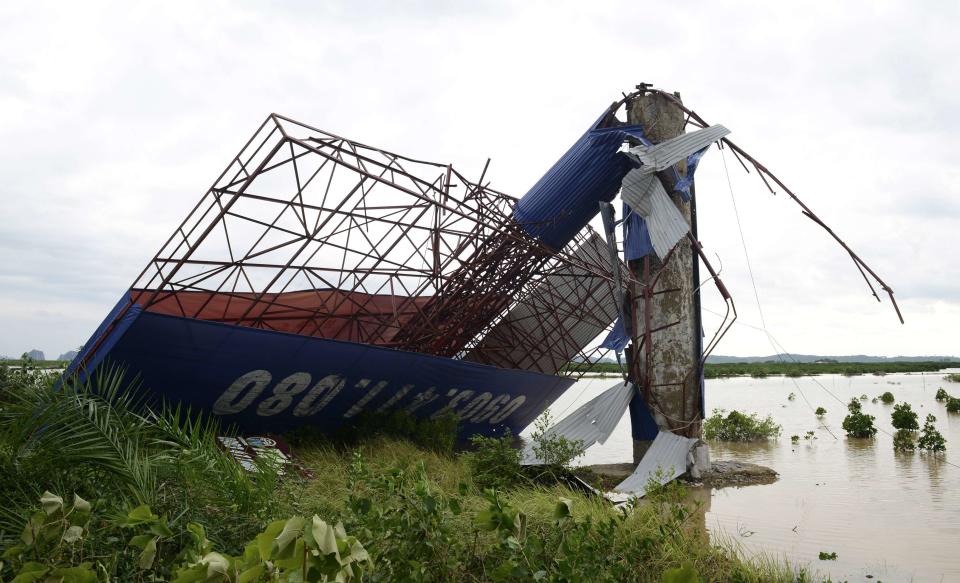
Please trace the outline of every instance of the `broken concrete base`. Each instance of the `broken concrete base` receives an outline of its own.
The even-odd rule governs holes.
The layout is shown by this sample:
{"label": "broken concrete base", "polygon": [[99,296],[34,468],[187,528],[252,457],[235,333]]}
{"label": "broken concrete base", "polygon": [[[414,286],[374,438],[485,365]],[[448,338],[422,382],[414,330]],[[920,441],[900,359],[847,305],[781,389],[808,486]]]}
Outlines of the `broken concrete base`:
{"label": "broken concrete base", "polygon": [[717,488],[736,486],[758,485],[774,483],[780,475],[771,468],[751,463],[734,461],[714,461],[708,471],[704,471],[696,481],[710,487]]}
{"label": "broken concrete base", "polygon": [[[758,485],[774,483],[780,475],[771,468],[750,463],[734,461],[713,461],[710,465],[710,469],[702,472],[700,478],[695,479],[686,474],[681,478],[715,488],[735,487],[751,485]],[[604,490],[608,490],[625,479],[633,473],[637,464],[629,463],[602,464],[585,467],[599,478],[598,483]]]}

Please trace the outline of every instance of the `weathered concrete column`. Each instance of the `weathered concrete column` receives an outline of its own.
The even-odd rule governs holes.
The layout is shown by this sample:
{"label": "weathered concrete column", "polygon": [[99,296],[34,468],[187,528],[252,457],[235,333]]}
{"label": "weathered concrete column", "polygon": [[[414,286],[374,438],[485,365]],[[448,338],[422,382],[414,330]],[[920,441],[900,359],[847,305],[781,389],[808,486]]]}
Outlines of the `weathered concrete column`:
{"label": "weathered concrete column", "polygon": [[[653,252],[643,259],[630,262],[631,271],[639,282],[656,282],[652,287],[639,286],[631,292],[635,331],[630,348],[630,372],[660,429],[699,438],[701,426],[699,418],[701,407],[699,359],[701,348],[699,298],[695,297],[696,283],[696,267],[694,250],[689,240],[683,238],[664,263]],[[636,98],[627,104],[627,123],[642,125],[648,138],[655,143],[677,136],[684,132],[685,118],[681,109],[659,94],[647,94]],[[695,226],[695,219],[692,215],[693,200],[685,202],[680,195],[671,193],[671,198],[688,222]],[[652,442],[634,440],[634,461],[638,463]],[[678,164],[681,175],[686,173],[686,161]],[[641,345],[645,330],[651,330],[646,342]],[[668,193],[673,185],[665,183]]]}

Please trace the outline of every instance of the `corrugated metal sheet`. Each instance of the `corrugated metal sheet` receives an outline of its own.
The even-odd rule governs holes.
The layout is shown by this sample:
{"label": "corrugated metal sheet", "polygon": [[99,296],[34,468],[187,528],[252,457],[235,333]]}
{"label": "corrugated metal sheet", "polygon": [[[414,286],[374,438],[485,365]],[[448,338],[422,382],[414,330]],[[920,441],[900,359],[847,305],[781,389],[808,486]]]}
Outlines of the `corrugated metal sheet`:
{"label": "corrugated metal sheet", "polygon": [[[684,217],[669,198],[656,172],[672,168],[678,162],[685,159],[692,161],[692,169],[696,168],[704,149],[710,144],[728,134],[729,130],[719,124],[708,128],[680,136],[652,146],[642,145],[629,150],[643,165],[629,171],[623,178],[621,197],[642,221],[626,222],[625,249],[628,259],[636,259],[648,253],[647,240],[661,260],[690,228]],[[689,183],[684,183],[680,189],[689,189]]]}
{"label": "corrugated metal sheet", "polygon": [[629,172],[623,182],[622,199],[646,222],[647,232],[653,248],[661,260],[689,230],[689,225],[684,217],[671,200],[664,189],[660,179],[656,174],[643,173],[641,168]]}
{"label": "corrugated metal sheet", "polygon": [[630,152],[637,156],[647,171],[663,171],[684,159],[689,155],[706,147],[730,133],[728,129],[721,125],[715,125],[693,132],[687,133],[652,146],[638,146],[631,148]]}
{"label": "corrugated metal sheet", "polygon": [[[548,436],[562,436],[572,440],[582,440],[584,449],[596,443],[603,444],[622,418],[636,389],[632,383],[619,382],[586,403],[557,423],[546,432]],[[541,464],[544,462],[537,458],[533,451],[532,443],[526,443],[522,464],[529,465]]]}
{"label": "corrugated metal sheet", "polygon": [[530,234],[556,250],[562,249],[598,212],[598,202],[611,201],[618,192],[622,178],[631,168],[631,160],[618,152],[626,137],[633,137],[647,143],[640,126],[626,126],[607,128],[598,127],[607,116],[606,110],[577,141],[517,203],[514,209],[514,219]]}
{"label": "corrugated metal sheet", "polygon": [[686,472],[688,453],[697,440],[684,437],[662,430],[658,435],[634,472],[614,488],[615,491],[642,497],[645,493],[650,480],[655,480],[661,484],[665,484]]}
{"label": "corrugated metal sheet", "polygon": [[[597,277],[583,268],[571,266],[558,273],[547,276],[536,286],[530,295],[519,303],[465,356],[464,360],[549,374],[554,374],[608,327],[618,317],[618,308],[612,284],[608,279]],[[592,233],[585,243],[574,251],[573,255],[589,265],[603,265],[609,263],[606,243],[597,233]]]}

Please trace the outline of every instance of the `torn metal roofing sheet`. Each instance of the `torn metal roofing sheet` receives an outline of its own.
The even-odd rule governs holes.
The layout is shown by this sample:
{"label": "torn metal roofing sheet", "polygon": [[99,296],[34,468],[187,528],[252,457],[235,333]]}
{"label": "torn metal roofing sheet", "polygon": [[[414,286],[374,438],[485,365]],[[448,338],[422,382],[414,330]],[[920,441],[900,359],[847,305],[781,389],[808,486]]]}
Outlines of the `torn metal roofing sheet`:
{"label": "torn metal roofing sheet", "polygon": [[638,158],[647,172],[664,170],[683,160],[688,156],[706,147],[729,134],[729,130],[721,125],[715,125],[707,128],[681,135],[652,146],[641,145],[631,148],[630,152]]}
{"label": "torn metal roofing sheet", "polygon": [[[628,218],[633,220],[625,224],[627,232],[625,251],[628,259],[635,259],[648,253],[651,247],[662,260],[689,229],[689,224],[668,195],[657,172],[670,169],[681,160],[690,160],[694,171],[705,148],[730,132],[723,126],[718,125],[679,136],[652,146],[642,145],[631,148],[630,153],[641,163],[640,167],[630,170],[623,178],[621,196],[624,202],[637,216]],[[689,182],[680,186],[689,189]]]}
{"label": "torn metal roofing sheet", "polygon": [[[586,403],[547,430],[547,436],[562,436],[572,441],[582,440],[584,449],[596,443],[604,443],[622,418],[636,390],[635,385],[621,381]],[[532,443],[528,442],[525,446],[522,464],[533,465],[544,463],[534,455]]]}
{"label": "torn metal roofing sheet", "polygon": [[654,251],[662,259],[689,230],[690,226],[685,218],[667,194],[657,174],[643,174],[639,168],[628,173],[623,182],[622,199],[628,205],[645,221],[649,238]]}
{"label": "torn metal roofing sheet", "polygon": [[690,450],[697,440],[688,438],[669,432],[661,431],[658,435],[634,472],[614,488],[615,491],[630,494],[641,497],[645,494],[650,480],[654,480],[661,484],[665,484],[686,472],[688,455]]}

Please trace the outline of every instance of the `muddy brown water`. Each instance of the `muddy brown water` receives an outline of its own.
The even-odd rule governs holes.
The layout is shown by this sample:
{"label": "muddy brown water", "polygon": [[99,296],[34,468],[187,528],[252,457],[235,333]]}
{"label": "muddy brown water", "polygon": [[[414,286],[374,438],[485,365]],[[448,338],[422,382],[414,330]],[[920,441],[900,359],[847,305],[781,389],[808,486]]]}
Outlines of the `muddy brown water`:
{"label": "muddy brown water", "polygon": [[[735,544],[747,555],[761,553],[830,577],[835,581],[960,581],[960,414],[950,414],[934,398],[939,386],[960,398],[960,384],[943,381],[944,373],[847,376],[831,375],[793,379],[781,377],[708,380],[706,387],[707,408],[737,409],[771,416],[784,427],[779,440],[762,443],[711,443],[711,458],[746,461],[771,467],[781,475],[779,481],[770,485],[715,489],[694,489],[692,497],[702,503],[706,527],[715,541]],[[939,458],[923,453],[895,453],[892,448],[891,405],[870,402],[884,391],[892,391],[898,402],[907,401],[918,414],[921,426],[928,412],[937,416],[937,426],[947,441],[947,453]],[[586,465],[629,461],[632,454],[628,416],[605,444],[592,447],[578,463]],[[873,440],[847,439],[840,426],[846,413],[845,401],[866,394],[863,411],[874,416],[880,432]],[[581,380],[551,407],[558,419],[617,381],[613,378]],[[820,405],[829,410],[821,423],[811,411]],[[838,553],[835,561],[819,561],[819,551]],[[790,435],[800,435],[799,443],[791,444]],[[802,439],[811,430],[817,439]]]}

